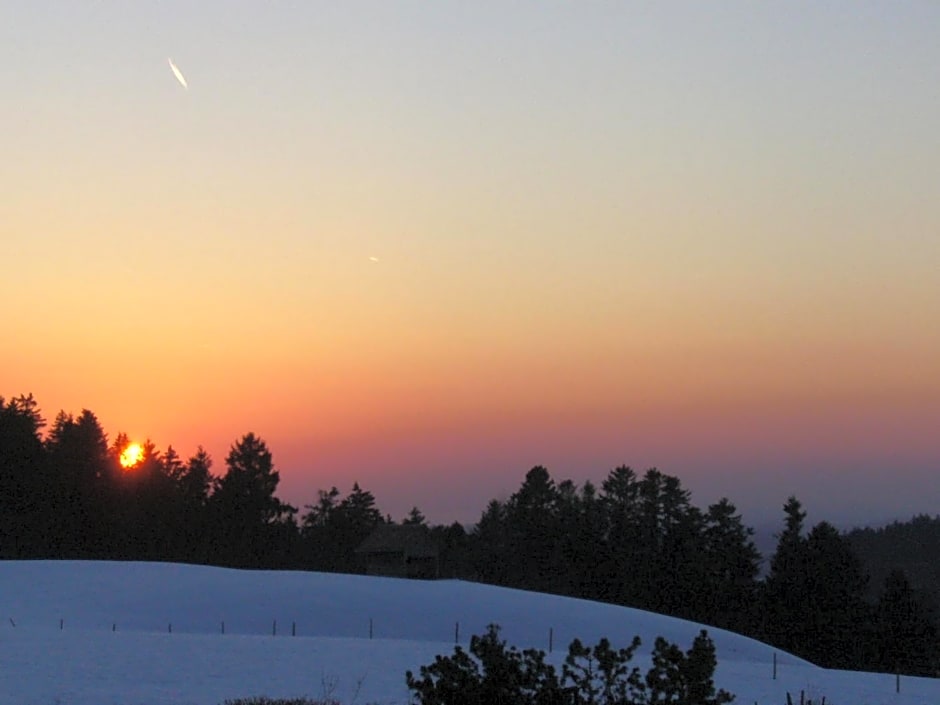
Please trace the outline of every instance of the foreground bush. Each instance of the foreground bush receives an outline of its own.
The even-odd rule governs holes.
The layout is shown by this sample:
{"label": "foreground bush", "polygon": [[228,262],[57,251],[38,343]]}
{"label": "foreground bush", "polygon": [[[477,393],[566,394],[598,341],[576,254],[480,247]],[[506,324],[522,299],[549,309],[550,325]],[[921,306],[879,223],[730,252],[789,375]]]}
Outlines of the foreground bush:
{"label": "foreground bush", "polygon": [[687,652],[659,637],[655,642],[652,666],[643,679],[638,668],[627,666],[641,642],[637,636],[628,648],[614,650],[606,638],[593,647],[586,647],[577,639],[571,643],[560,678],[554,666],[545,663],[545,651],[530,649],[521,652],[499,639],[499,626],[490,624],[486,634],[472,637],[468,653],[458,646],[451,657],[437,656],[432,664],[421,667],[418,678],[410,670],[406,674],[406,683],[421,705],[657,705],[671,703],[683,705],[721,705],[732,702],[734,696],[723,690],[715,691],[712,677],[717,664],[714,645],[703,629]]}
{"label": "foreground bush", "polygon": [[545,652],[531,649],[520,652],[514,647],[506,648],[506,643],[498,638],[499,627],[491,624],[485,636],[471,636],[470,655],[457,646],[452,657],[436,656],[433,665],[420,667],[420,679],[416,679],[410,670],[406,672],[406,681],[409,689],[414,691],[422,705],[560,705],[565,702],[562,689],[554,667],[544,662]]}

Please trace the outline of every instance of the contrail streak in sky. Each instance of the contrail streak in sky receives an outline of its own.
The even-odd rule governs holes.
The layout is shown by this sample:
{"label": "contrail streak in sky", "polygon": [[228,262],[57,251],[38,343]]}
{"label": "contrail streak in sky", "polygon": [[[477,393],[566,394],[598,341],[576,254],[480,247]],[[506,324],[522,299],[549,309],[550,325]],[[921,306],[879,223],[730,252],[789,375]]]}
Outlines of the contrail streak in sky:
{"label": "contrail streak in sky", "polygon": [[168,62],[171,69],[177,79],[184,88],[188,90],[188,85],[186,80],[182,73],[174,63],[171,58],[168,58]]}

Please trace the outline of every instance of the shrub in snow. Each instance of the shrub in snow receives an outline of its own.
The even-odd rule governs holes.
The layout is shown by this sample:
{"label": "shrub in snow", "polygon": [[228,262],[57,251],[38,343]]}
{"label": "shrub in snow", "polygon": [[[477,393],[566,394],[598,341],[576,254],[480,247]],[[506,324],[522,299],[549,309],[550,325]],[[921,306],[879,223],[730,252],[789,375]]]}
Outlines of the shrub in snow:
{"label": "shrub in snow", "polygon": [[606,638],[593,647],[586,647],[577,639],[571,643],[560,678],[552,665],[545,663],[543,651],[531,649],[520,652],[499,639],[499,626],[490,625],[485,635],[472,637],[468,654],[458,646],[451,657],[437,656],[433,664],[421,667],[418,679],[410,670],[406,674],[406,683],[421,705],[722,705],[732,702],[734,696],[723,690],[715,691],[712,678],[716,664],[714,645],[703,629],[689,650],[684,652],[661,637],[656,640],[652,667],[642,679],[638,668],[627,666],[641,642],[636,636],[628,648],[614,650]]}
{"label": "shrub in snow", "polygon": [[420,678],[415,678],[410,670],[406,672],[406,681],[409,689],[414,691],[421,705],[563,705],[562,689],[554,667],[544,661],[545,653],[539,650],[529,649],[521,652],[514,647],[507,648],[505,640],[499,640],[499,626],[490,624],[486,634],[472,637],[468,654],[458,645],[451,657],[436,656],[433,664],[420,667]]}
{"label": "shrub in snow", "polygon": [[712,677],[717,664],[714,645],[704,629],[694,640],[691,648],[685,654],[674,644],[669,643],[661,637],[656,638],[653,656],[653,665],[646,676],[646,684],[648,691],[648,704],[655,705],[662,703],[680,703],[684,705],[720,705],[731,702],[735,696],[723,690],[715,691]]}
{"label": "shrub in snow", "polygon": [[634,703],[643,702],[644,685],[638,668],[628,669],[627,664],[641,643],[639,637],[635,637],[628,648],[616,650],[612,649],[608,639],[602,638],[595,647],[585,647],[577,638],[571,643],[563,668],[563,678],[565,683],[569,683],[570,702],[587,703]]}

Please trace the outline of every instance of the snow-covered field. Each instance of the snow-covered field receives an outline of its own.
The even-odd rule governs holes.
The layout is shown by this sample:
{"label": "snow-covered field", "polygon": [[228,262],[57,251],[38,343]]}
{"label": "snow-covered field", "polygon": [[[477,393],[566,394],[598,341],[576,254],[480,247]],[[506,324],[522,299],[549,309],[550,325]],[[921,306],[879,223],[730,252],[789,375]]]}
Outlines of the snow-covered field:
{"label": "snow-covered field", "polygon": [[[572,637],[591,644],[604,635],[616,646],[626,646],[636,633],[643,639],[643,651],[636,664],[645,669],[655,636],[661,635],[687,649],[701,625],[628,608],[457,581],[428,582],[299,572],[245,571],[156,563],[0,561],[0,705],[214,705],[226,699],[253,695],[318,697],[329,693],[347,703],[408,703],[403,674],[452,651],[458,622],[460,644],[495,621],[510,644],[548,649],[550,629],[555,647],[550,660],[560,665]],[[772,679],[774,650],[765,644],[721,630],[708,629],[718,649],[717,685],[737,695],[737,704],[784,705],[786,691],[815,698],[825,695],[832,705],[876,705],[884,703],[940,704],[940,680],[901,677],[901,693],[896,695],[894,675],[830,671],[777,651],[777,680]]]}

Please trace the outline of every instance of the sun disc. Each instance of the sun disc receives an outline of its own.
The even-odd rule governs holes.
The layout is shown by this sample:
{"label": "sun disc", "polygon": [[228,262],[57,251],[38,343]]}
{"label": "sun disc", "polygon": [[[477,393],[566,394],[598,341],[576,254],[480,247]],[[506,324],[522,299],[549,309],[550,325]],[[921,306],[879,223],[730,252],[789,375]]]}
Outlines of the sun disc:
{"label": "sun disc", "polygon": [[125,469],[130,469],[137,465],[143,458],[143,449],[139,443],[130,443],[121,454],[119,459],[121,466]]}

